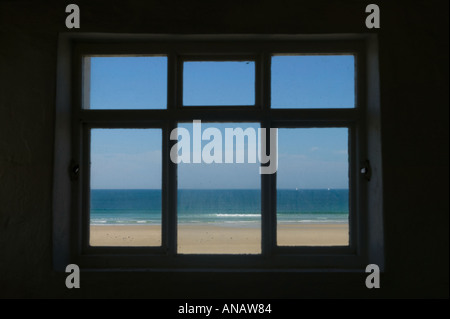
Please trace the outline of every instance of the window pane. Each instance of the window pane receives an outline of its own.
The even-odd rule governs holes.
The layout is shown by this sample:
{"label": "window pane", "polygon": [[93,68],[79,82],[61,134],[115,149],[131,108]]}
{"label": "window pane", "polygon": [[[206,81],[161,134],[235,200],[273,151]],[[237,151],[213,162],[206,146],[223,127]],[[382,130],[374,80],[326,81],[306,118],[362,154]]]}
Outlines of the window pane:
{"label": "window pane", "polygon": [[84,109],[165,109],[167,105],[167,57],[88,57],[84,59],[85,66],[83,100]]}
{"label": "window pane", "polygon": [[355,78],[354,55],[314,55],[312,56],[276,56],[272,57],[272,77],[271,102],[272,108],[353,108],[355,105]]}
{"label": "window pane", "polygon": [[184,62],[183,75],[183,104],[186,106],[204,106],[209,105],[213,106],[228,105],[254,105],[255,101],[255,63],[251,61],[225,61],[221,62],[205,61],[200,62]]}
{"label": "window pane", "polygon": [[348,228],[349,214],[349,201],[348,128],[318,128],[306,129],[297,129],[278,129],[278,135],[279,149],[277,179],[277,245],[282,246],[332,246],[349,244],[349,232]]}
{"label": "window pane", "polygon": [[91,129],[91,163],[90,246],[161,246],[161,130],[157,129]]}
{"label": "window pane", "polygon": [[[178,126],[187,130],[179,140],[192,140],[191,145],[182,144],[192,151],[185,157],[187,149],[180,149],[179,153],[188,163],[183,161],[178,164],[178,252],[184,254],[194,253],[223,254],[256,254],[261,252],[261,208],[260,204],[261,196],[260,186],[259,163],[253,160],[248,150],[256,146],[257,141],[252,134],[257,132],[257,124],[209,124],[201,123],[201,129],[205,134],[213,132],[210,138],[201,142],[202,155],[198,164],[199,148],[194,145],[198,136],[192,123]],[[225,137],[226,129],[233,130],[241,128],[250,138],[239,135],[232,143],[226,143]],[[216,154],[223,153],[216,157],[214,161],[209,161],[206,154]],[[230,163],[225,163],[226,157],[231,155],[233,159]],[[239,147],[237,141],[240,137],[244,141]],[[209,148],[213,142],[217,148]],[[237,160],[243,154],[244,160]]]}

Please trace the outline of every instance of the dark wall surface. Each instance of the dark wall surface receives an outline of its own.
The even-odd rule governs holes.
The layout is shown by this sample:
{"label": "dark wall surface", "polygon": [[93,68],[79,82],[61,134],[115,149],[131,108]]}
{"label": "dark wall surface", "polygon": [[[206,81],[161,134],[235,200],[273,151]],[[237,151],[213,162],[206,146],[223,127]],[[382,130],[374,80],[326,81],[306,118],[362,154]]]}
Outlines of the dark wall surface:
{"label": "dark wall surface", "polygon": [[[381,29],[369,31],[365,26],[365,6],[372,2],[351,0],[289,1],[140,1],[127,1],[71,1],[79,5],[81,12],[81,29],[68,31],[65,26],[65,6],[72,2],[56,1],[0,1],[0,297],[7,298],[120,298],[124,297],[157,298],[424,298],[448,298],[449,215],[448,194],[448,115],[448,1],[372,1],[381,7]],[[335,273],[227,273],[82,273],[80,289],[66,289],[65,274],[52,271],[52,197],[57,41],[59,32],[143,33],[152,34],[288,34],[375,33],[379,35],[382,143],[383,160],[386,273],[381,277],[381,289],[366,289],[363,274]]]}

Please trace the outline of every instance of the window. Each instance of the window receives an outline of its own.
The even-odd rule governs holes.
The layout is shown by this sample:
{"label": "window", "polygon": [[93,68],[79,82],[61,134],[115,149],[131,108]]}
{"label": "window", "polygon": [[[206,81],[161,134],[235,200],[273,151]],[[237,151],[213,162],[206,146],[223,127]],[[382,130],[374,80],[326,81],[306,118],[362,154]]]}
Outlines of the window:
{"label": "window", "polygon": [[255,99],[255,61],[199,61],[183,60],[183,91],[182,100],[184,106],[209,106],[232,105],[254,105]]}
{"label": "window", "polygon": [[[90,129],[90,162],[89,223],[89,246],[161,246],[161,165],[161,130],[157,129]],[[138,227],[143,225],[148,225],[148,227]]]}
{"label": "window", "polygon": [[[259,172],[259,164],[252,158],[251,151],[256,144],[256,133],[259,126],[255,123],[204,123],[197,122],[193,123],[182,123],[178,126],[187,130],[192,138],[194,129],[203,130],[203,138],[210,134],[212,138],[202,141],[202,156],[202,163],[182,162],[178,163],[177,254],[261,254],[261,178]],[[231,139],[227,139],[229,131],[236,132],[242,132],[242,134],[235,134]],[[214,148],[209,148],[212,142],[216,144]],[[193,150],[192,159],[194,159],[196,150]],[[244,132],[248,133],[245,137]]]}
{"label": "window", "polygon": [[123,57],[118,56],[96,57],[87,57],[83,59],[85,73],[83,85],[83,109],[165,109],[167,104],[167,58],[155,56],[147,57]]}
{"label": "window", "polygon": [[[60,260],[69,260],[85,268],[210,269],[360,269],[372,260],[382,261],[382,227],[380,206],[368,204],[380,199],[380,191],[370,194],[370,178],[380,180],[379,170],[373,170],[373,162],[379,167],[378,136],[370,131],[371,119],[366,115],[377,110],[377,103],[376,64],[364,39],[353,38],[339,39],[319,38],[315,41],[287,37],[269,41],[262,37],[225,37],[221,39],[188,37],[159,39],[127,38],[112,42],[85,40],[81,34],[61,40],[58,69],[60,78],[69,77],[69,86],[59,85],[57,103],[60,110],[70,110],[70,115],[60,119],[62,133],[55,143],[67,152],[55,156],[55,199],[55,211],[62,212],[55,217],[55,236],[62,240],[54,246]],[[70,163],[69,181],[60,176],[65,163]],[[64,144],[62,135],[71,137],[69,145]],[[70,231],[70,239],[62,235],[62,230]],[[64,129],[63,123],[70,124],[71,130]],[[69,205],[62,198],[70,198]]]}
{"label": "window", "polygon": [[350,242],[349,224],[351,219],[349,200],[352,189],[349,182],[348,128],[300,128],[286,129],[279,129],[279,143],[277,181],[277,244],[281,246],[347,246]]}

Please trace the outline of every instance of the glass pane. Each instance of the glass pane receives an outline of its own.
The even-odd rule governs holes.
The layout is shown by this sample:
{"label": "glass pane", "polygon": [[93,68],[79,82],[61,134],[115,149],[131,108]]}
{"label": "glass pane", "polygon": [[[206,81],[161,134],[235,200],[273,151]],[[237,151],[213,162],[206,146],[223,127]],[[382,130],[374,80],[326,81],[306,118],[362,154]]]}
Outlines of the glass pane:
{"label": "glass pane", "polygon": [[167,57],[86,57],[84,60],[85,66],[83,98],[83,108],[88,109],[165,109],[167,106]]}
{"label": "glass pane", "polygon": [[302,56],[298,56],[276,56],[272,57],[272,77],[271,102],[272,108],[353,108],[355,105],[355,78],[354,55],[324,55]]}
{"label": "glass pane", "polygon": [[349,244],[349,197],[348,128],[313,128],[309,129],[297,128],[295,129],[278,129],[278,135],[279,149],[277,179],[277,245],[282,246],[340,246]]}
{"label": "glass pane", "polygon": [[157,129],[91,129],[91,161],[90,246],[161,246],[161,130]]}
{"label": "glass pane", "polygon": [[[187,254],[191,253],[210,254],[256,254],[261,252],[261,199],[259,165],[253,158],[252,153],[257,143],[256,136],[258,126],[254,124],[210,124],[201,123],[201,128],[190,124],[180,124],[179,128],[184,129],[178,143],[185,142],[180,147],[178,155],[184,159],[178,165],[178,253]],[[248,137],[238,133],[234,139],[226,138],[226,134],[240,128]],[[204,140],[200,142],[198,132],[202,132]],[[215,160],[207,157],[212,154]],[[189,146],[185,141],[191,141]]]}
{"label": "glass pane", "polygon": [[208,105],[212,106],[229,105],[254,105],[255,101],[255,63],[251,61],[224,61],[220,62],[206,61],[200,62],[184,62],[183,75],[183,104],[186,106],[204,106]]}

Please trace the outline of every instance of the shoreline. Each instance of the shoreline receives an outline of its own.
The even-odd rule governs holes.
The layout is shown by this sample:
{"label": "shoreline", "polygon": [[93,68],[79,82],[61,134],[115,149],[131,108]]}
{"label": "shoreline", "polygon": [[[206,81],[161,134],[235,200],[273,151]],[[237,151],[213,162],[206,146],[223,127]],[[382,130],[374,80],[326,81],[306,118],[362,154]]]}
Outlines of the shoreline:
{"label": "shoreline", "polygon": [[[204,228],[208,228],[208,227],[221,229],[222,228],[228,229],[233,228],[258,229],[259,231],[261,228],[261,222],[251,222],[247,221],[239,222],[231,221],[233,222],[218,222],[178,223],[178,227],[183,228],[190,228],[195,227]],[[334,224],[338,227],[348,227],[348,222],[336,222],[280,222],[277,227],[286,228],[291,228],[295,227],[300,228],[305,228],[312,227],[310,228],[321,227],[333,227]],[[150,229],[161,229],[161,223],[145,223],[123,224],[118,223],[116,224],[109,224],[105,223],[103,224],[90,224],[90,227],[95,228],[110,227],[115,228],[113,227],[133,228],[146,227]]]}
{"label": "shoreline", "polygon": [[[254,227],[236,227],[228,225],[196,224],[180,224],[178,228],[178,253],[185,254],[193,253],[232,254],[261,254],[261,229],[259,224]],[[277,245],[282,246],[337,246],[348,245],[349,238],[348,233],[348,223],[304,223],[302,224],[281,224],[277,226]],[[134,247],[161,246],[161,225],[141,225],[90,225],[90,245],[103,247],[107,246]]]}

